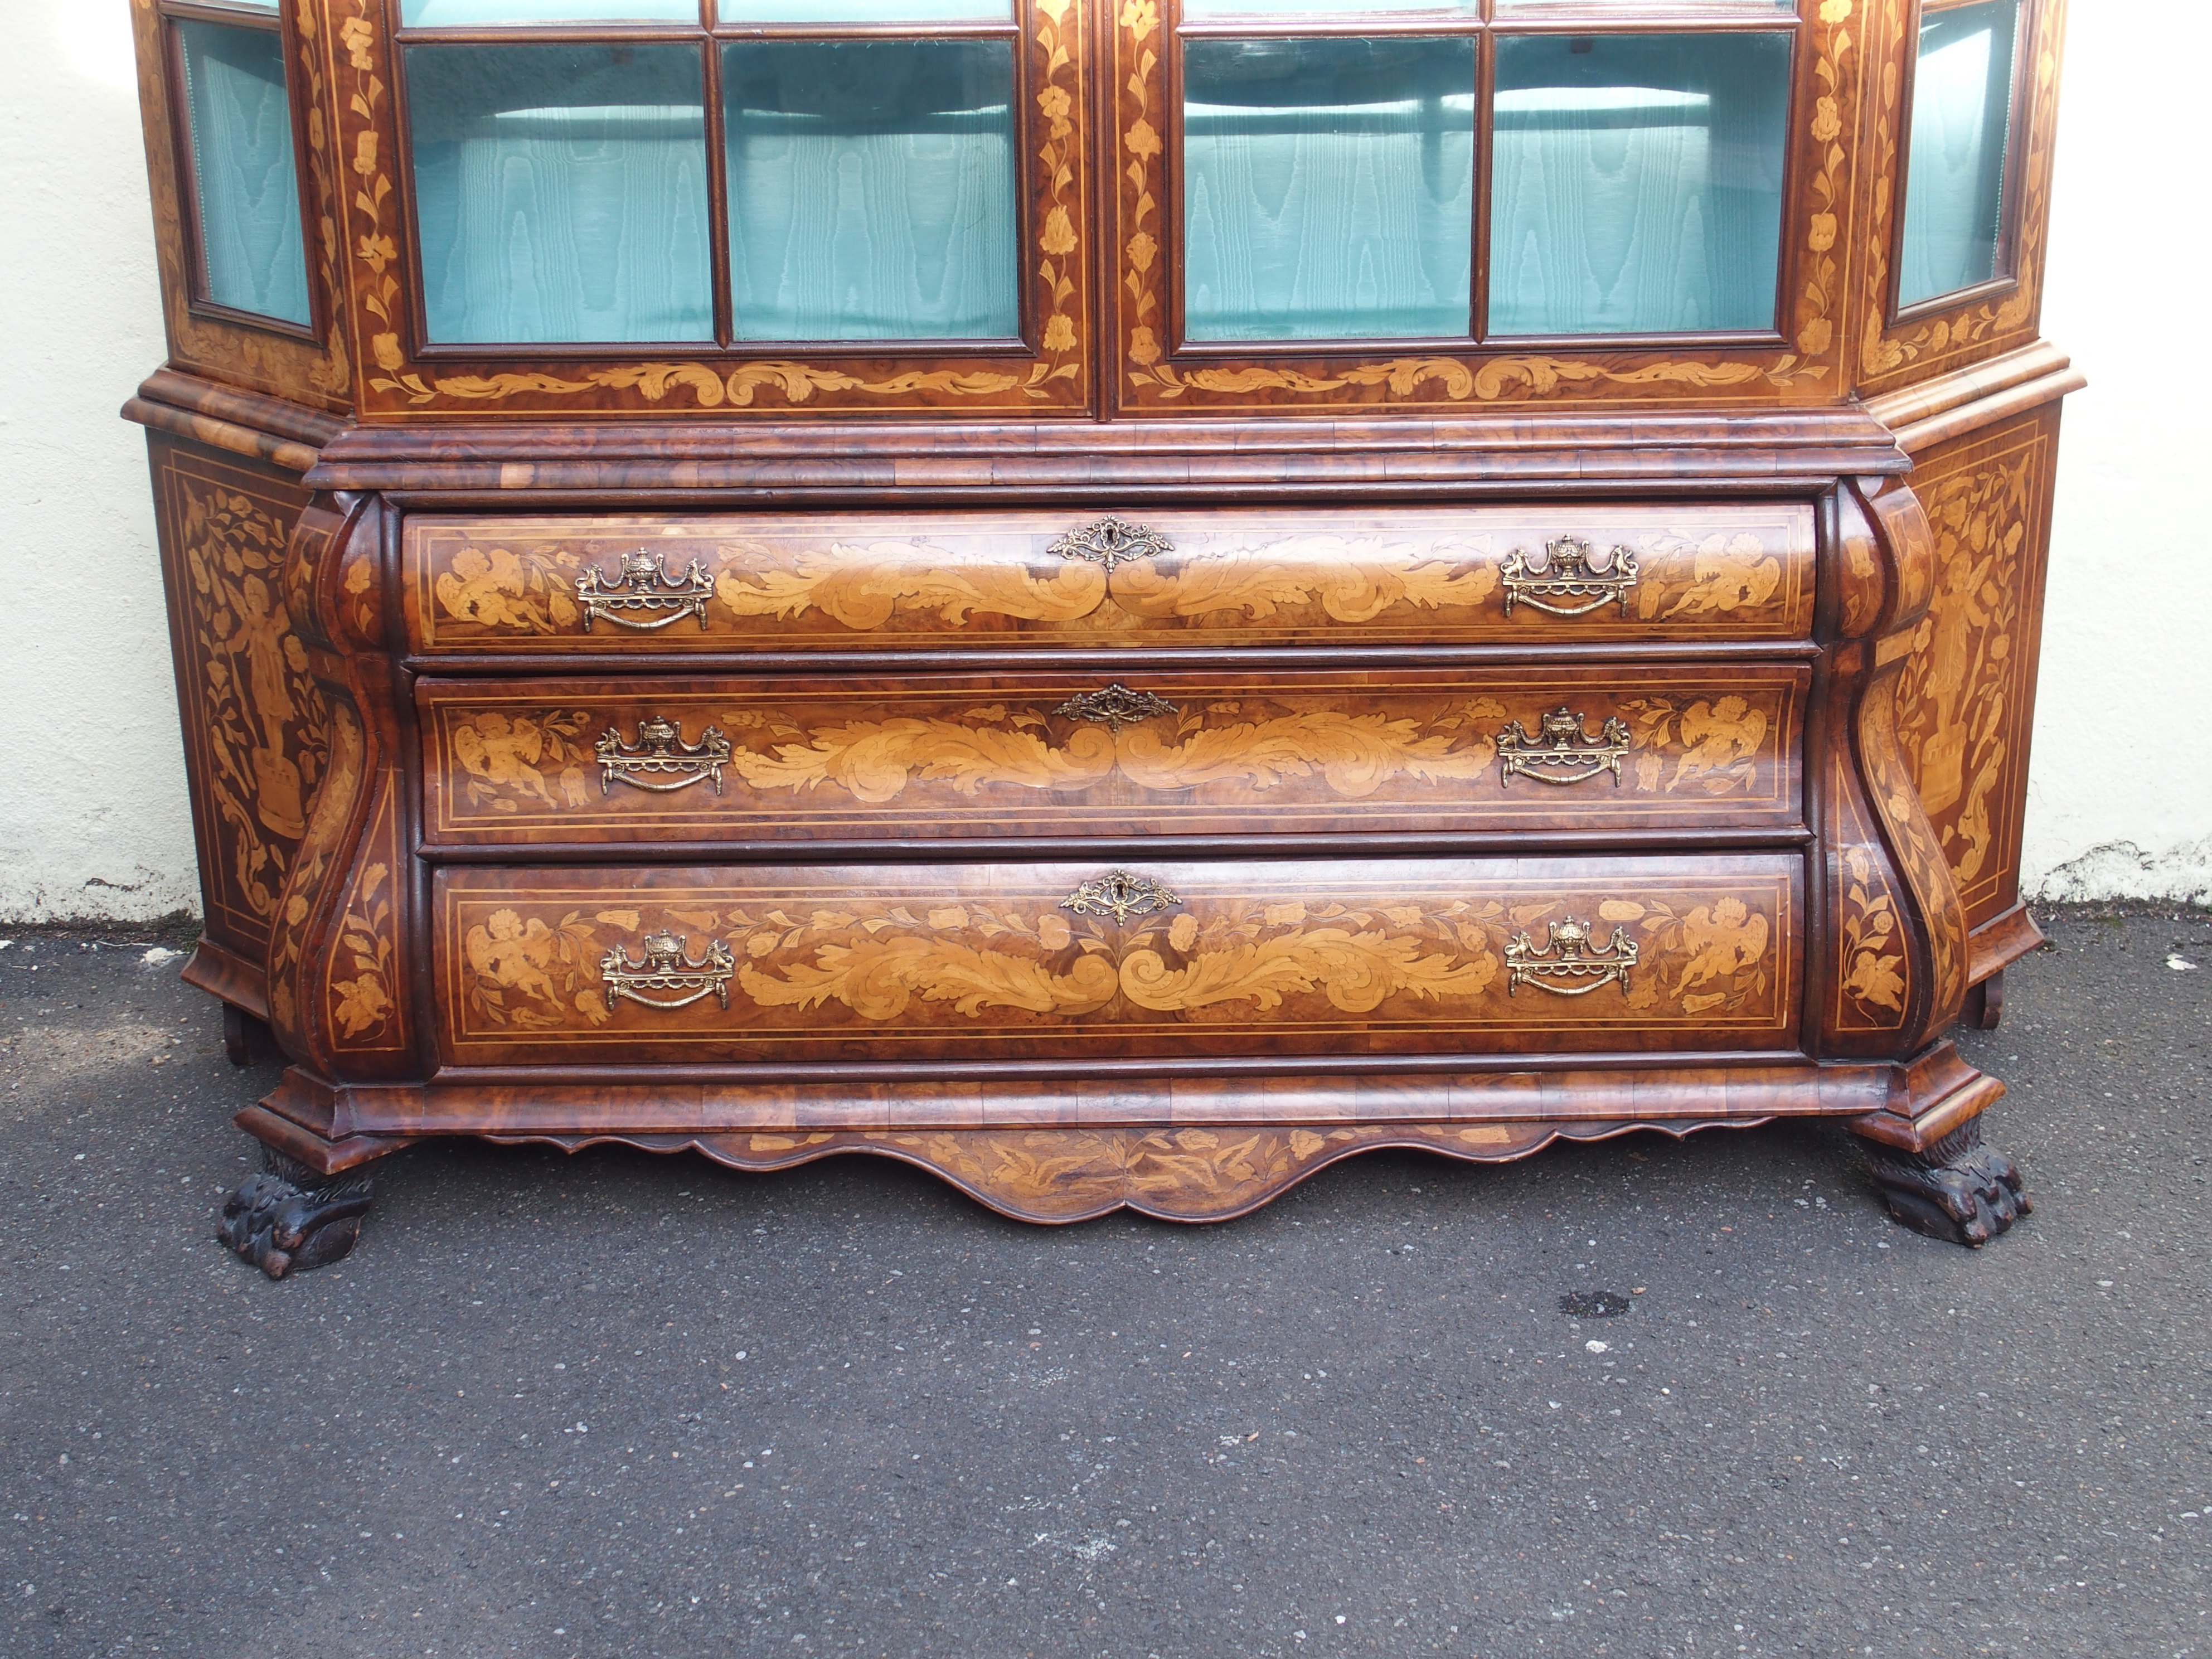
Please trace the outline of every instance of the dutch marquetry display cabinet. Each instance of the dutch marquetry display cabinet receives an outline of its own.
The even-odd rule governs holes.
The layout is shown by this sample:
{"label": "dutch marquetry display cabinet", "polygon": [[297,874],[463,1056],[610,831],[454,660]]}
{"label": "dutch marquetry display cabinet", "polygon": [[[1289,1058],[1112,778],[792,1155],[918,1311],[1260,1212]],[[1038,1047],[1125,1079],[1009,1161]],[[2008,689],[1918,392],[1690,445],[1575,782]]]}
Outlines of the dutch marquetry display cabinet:
{"label": "dutch marquetry display cabinet", "polygon": [[237,1120],[270,1157],[226,1208],[228,1242],[275,1274],[331,1260],[355,1242],[377,1158],[428,1136],[690,1152],[749,1171],[866,1152],[922,1165],[1010,1216],[1233,1218],[1342,1157],[1386,1146],[1496,1162],[1570,1139],[1833,1117],[1864,1140],[1875,1181],[1903,1220],[1978,1244],[2028,1208],[2016,1170],[1981,1136],[2002,1085],[1961,1060],[1946,1034],[1998,1016],[2003,968],[2038,940],[2017,884],[2058,409],[2080,380],[2039,332],[2063,0],[131,0],[170,354],[126,409],[148,430],[207,916],[187,977],[223,1001],[234,1058],[282,1053],[283,1082]]}

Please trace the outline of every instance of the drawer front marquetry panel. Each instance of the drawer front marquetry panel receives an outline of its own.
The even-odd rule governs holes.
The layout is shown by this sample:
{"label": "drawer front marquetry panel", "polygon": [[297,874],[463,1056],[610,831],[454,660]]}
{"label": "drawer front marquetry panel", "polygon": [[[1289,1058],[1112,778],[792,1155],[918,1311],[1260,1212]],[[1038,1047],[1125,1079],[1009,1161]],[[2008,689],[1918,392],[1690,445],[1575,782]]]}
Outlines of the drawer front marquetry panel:
{"label": "drawer front marquetry panel", "polygon": [[1814,520],[1809,507],[1789,503],[1594,505],[1335,509],[883,513],[611,517],[415,516],[405,527],[410,638],[423,652],[562,654],[937,648],[988,642],[1072,647],[1261,646],[1289,642],[1438,644],[1795,639],[1809,635],[1814,597]]}
{"label": "drawer front marquetry panel", "polygon": [[445,869],[437,875],[435,953],[447,1060],[460,1065],[787,1062],[1108,1057],[1778,1050],[1795,1045],[1802,909],[1802,860],[1782,854],[1683,859],[1324,860],[720,868]]}
{"label": "drawer front marquetry panel", "polygon": [[1798,754],[1809,671],[1798,665],[1657,665],[1547,670],[1015,676],[884,681],[748,678],[607,689],[599,682],[422,681],[426,830],[434,844],[473,845],[869,837],[930,838],[1656,828],[1795,826],[1802,817]]}

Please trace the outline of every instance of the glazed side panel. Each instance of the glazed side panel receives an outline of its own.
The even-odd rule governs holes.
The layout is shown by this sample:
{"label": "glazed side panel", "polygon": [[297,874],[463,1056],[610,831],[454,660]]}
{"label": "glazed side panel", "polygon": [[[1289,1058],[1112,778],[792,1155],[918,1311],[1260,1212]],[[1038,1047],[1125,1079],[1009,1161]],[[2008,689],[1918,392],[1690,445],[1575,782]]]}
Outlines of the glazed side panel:
{"label": "glazed side panel", "polygon": [[2057,402],[1918,455],[1912,479],[1933,530],[1938,569],[1928,612],[1917,627],[1898,684],[1897,724],[1900,745],[1965,903],[1969,926],[1979,927],[2018,903],[2021,848],[2059,422]]}
{"label": "glazed side panel", "polygon": [[[1619,643],[1659,641],[1759,641],[1809,638],[1815,589],[1814,513],[1796,503],[1615,505],[1577,503],[1532,507],[1131,511],[1123,516],[1169,544],[1155,554],[1091,556],[1053,549],[1107,516],[1101,511],[530,517],[413,516],[404,531],[406,627],[417,652],[665,656],[740,650],[867,650],[1030,644],[1061,647]],[[1579,538],[1601,563],[1616,546],[1633,556],[1637,579],[1589,595],[1542,594],[1515,581],[1510,561]],[[636,609],[624,623],[585,604],[579,581],[618,582],[623,556],[643,551],[659,559],[653,590],[696,591],[701,614]]]}
{"label": "glazed side panel", "polygon": [[[1117,917],[1078,895],[1115,873],[1101,864],[444,870],[433,884],[434,939],[444,1060],[453,1066],[1184,1057],[1784,1050],[1797,1040],[1804,872],[1796,854],[1748,854],[1722,859],[1147,862],[1129,871],[1135,901]],[[1522,934],[1555,965],[1564,951],[1551,931],[1572,921],[1589,931],[1584,957],[1632,963],[1619,975],[1516,971]],[[639,990],[627,981],[655,933],[681,942],[677,977]]]}
{"label": "glazed side panel", "polygon": [[[261,974],[265,971],[283,893],[327,763],[330,711],[291,623],[282,585],[285,545],[310,496],[289,474],[161,434],[149,434],[149,446],[202,886],[205,937]],[[251,986],[247,1012],[265,1015],[265,989]]]}
{"label": "glazed side panel", "polygon": [[[433,845],[492,846],[869,836],[908,839],[1107,835],[1376,834],[1516,830],[1795,827],[1802,820],[1799,757],[1810,669],[1801,664],[1705,667],[1660,664],[1629,667],[1358,672],[1054,674],[890,680],[742,679],[659,683],[421,681],[416,688],[424,754],[425,836]],[[1543,722],[1564,708],[1572,730],[1547,739]]]}

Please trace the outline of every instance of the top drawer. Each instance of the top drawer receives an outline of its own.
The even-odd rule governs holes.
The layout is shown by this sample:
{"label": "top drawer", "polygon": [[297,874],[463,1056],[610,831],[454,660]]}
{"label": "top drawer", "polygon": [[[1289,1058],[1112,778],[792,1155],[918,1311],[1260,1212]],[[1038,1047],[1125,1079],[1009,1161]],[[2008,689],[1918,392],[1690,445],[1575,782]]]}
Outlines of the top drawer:
{"label": "top drawer", "polygon": [[405,605],[410,642],[421,653],[536,655],[957,648],[986,645],[1104,647],[1772,641],[1809,637],[1815,594],[1814,513],[1802,503],[1699,504],[1327,509],[910,512],[595,516],[413,515],[404,526]]}

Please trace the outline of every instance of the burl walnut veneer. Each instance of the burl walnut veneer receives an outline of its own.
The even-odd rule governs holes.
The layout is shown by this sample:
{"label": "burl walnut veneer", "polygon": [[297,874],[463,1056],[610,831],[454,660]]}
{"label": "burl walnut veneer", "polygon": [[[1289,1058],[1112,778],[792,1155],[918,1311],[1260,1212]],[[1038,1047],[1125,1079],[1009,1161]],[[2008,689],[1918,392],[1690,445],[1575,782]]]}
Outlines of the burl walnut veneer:
{"label": "burl walnut veneer", "polygon": [[[283,1084],[238,1116],[270,1161],[227,1205],[226,1241],[277,1276],[352,1247],[379,1157],[428,1136],[690,1152],[753,1171],[860,1151],[909,1161],[1015,1218],[1234,1218],[1347,1154],[1392,1146],[1498,1162],[1571,1139],[1834,1117],[1861,1136],[1891,1208],[1924,1231],[1978,1245],[2028,1209],[2018,1172],[1980,1136],[2002,1085],[1960,1060],[1946,1033],[1999,1014],[2003,968],[2039,941],[2019,897],[2019,851],[2058,407],[2081,380],[2037,334],[2062,0],[1708,0],[1358,19],[1367,68],[1478,62],[1469,176],[1470,260],[1465,337],[1250,340],[1217,326],[1225,291],[1184,283],[1200,179],[1216,216],[1237,115],[1183,116],[1185,47],[1322,64],[1330,30],[1186,24],[1172,6],[1025,0],[968,34],[1005,43],[1009,337],[757,338],[737,149],[702,150],[712,222],[690,343],[624,346],[527,318],[496,343],[452,333],[498,296],[455,291],[452,184],[411,149],[410,82],[531,37],[526,23],[418,27],[398,0],[133,0],[171,356],[125,410],[148,428],[207,918],[186,977],[222,1000],[234,1059],[284,1056]],[[1609,327],[1490,339],[1517,269],[1491,246],[1527,114],[1486,88],[1564,33],[1607,52],[1675,25],[1771,63],[1771,231],[1775,313],[1757,327]],[[752,52],[830,26],[721,25],[690,20],[614,30],[702,68],[714,144],[750,111]],[[1986,58],[1985,174],[1942,175],[1916,101],[1956,94],[1960,40]],[[852,34],[926,43],[855,7]],[[1949,211],[1988,245],[1926,229]],[[819,120],[800,87],[777,120]]]}

